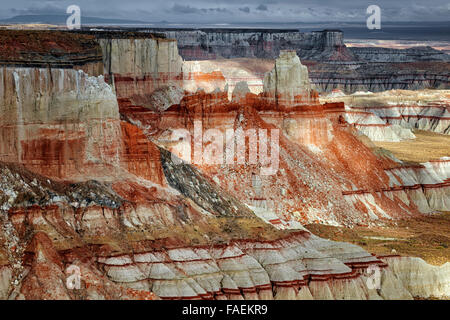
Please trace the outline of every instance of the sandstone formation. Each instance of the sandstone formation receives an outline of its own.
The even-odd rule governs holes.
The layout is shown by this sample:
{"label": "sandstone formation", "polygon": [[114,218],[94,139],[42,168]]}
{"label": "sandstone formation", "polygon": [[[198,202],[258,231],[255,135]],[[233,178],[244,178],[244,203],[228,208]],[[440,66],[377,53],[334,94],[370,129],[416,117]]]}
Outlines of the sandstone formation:
{"label": "sandstone formation", "polygon": [[108,81],[114,88],[119,98],[126,97],[131,99],[135,98],[142,99],[151,95],[152,91],[173,85],[178,85],[182,69],[182,60],[178,53],[177,45],[175,41],[132,32],[128,37],[124,37],[119,33],[109,33],[108,32],[95,34],[103,52],[103,62]]}
{"label": "sandstone formation", "polygon": [[[6,299],[400,299],[449,295],[447,267],[435,268],[414,260],[398,263],[388,257],[377,257],[352,244],[321,239],[303,228],[300,224],[312,221],[349,226],[379,224],[385,219],[419,215],[421,206],[430,202],[435,206],[448,204],[437,193],[427,194],[427,189],[441,183],[448,166],[434,164],[413,172],[393,160],[379,157],[355,137],[355,129],[346,122],[344,102],[319,104],[317,94],[309,88],[306,70],[293,52],[282,53],[277,68],[265,80],[265,92],[255,96],[243,83],[236,86],[231,101],[226,87],[198,89],[210,74],[185,69],[174,41],[147,34],[95,34],[101,46],[105,78],[75,65],[64,69],[51,65],[47,69],[31,65],[11,66],[7,63],[0,69],[0,149],[0,297]],[[269,163],[252,162],[247,156],[253,146],[243,141],[245,162],[230,166],[202,161],[209,155],[202,154],[199,162],[182,162],[175,156],[195,142],[172,134],[181,128],[194,135],[199,121],[204,130],[253,129],[266,133],[271,154],[279,147],[280,157]],[[67,281],[78,274],[80,282],[71,288]],[[214,84],[223,84],[223,76],[212,74]],[[261,169],[276,164],[270,174],[261,174]],[[301,85],[290,85],[288,79],[303,80]],[[35,42],[30,41],[23,50],[34,50]],[[279,129],[278,141],[274,139],[273,129]],[[436,277],[436,287],[430,287]]]}
{"label": "sandstone formation", "polygon": [[213,91],[217,88],[224,89],[226,83],[222,74],[213,69],[201,69],[196,62],[184,62],[178,53],[178,48],[176,40],[157,37],[153,34],[134,32],[127,33],[115,32],[93,32],[102,50],[106,81],[113,87],[120,103],[126,103],[126,101],[152,109],[165,109],[174,104],[179,103],[184,91],[195,92],[199,90]]}
{"label": "sandstone formation", "polygon": [[274,69],[266,74],[264,80],[264,91],[267,95],[272,96],[276,99],[278,105],[292,105],[298,102],[295,100],[300,100],[301,103],[309,104],[317,102],[314,98],[314,94],[311,90],[311,86],[309,80],[307,67],[301,64],[300,60],[294,51],[281,51],[280,56],[276,60]]}
{"label": "sandstone formation", "polygon": [[426,213],[436,211],[447,211],[450,207],[449,187],[450,177],[450,160],[448,156],[440,159],[435,160],[416,166],[404,166],[400,168],[391,169],[390,171],[394,177],[399,177],[403,181],[403,185],[411,190],[417,189],[417,186],[420,185],[423,191],[424,199],[420,191],[419,193],[411,191],[416,195],[412,196],[418,206],[420,211]]}

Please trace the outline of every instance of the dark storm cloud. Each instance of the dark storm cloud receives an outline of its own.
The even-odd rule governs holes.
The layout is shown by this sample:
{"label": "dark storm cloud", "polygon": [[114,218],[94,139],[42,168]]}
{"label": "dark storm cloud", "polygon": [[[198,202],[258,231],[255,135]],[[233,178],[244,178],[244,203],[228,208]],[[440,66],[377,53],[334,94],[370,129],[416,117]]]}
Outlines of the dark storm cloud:
{"label": "dark storm cloud", "polygon": [[246,13],[250,13],[250,8],[248,7],[242,7],[244,8],[239,8],[239,10]]}
{"label": "dark storm cloud", "polygon": [[68,5],[75,4],[80,6],[83,15],[107,18],[121,18],[141,20],[152,22],[164,20],[181,23],[196,22],[222,23],[239,22],[299,22],[340,21],[344,22],[363,21],[367,18],[366,9],[369,5],[376,4],[380,6],[383,21],[448,21],[450,16],[449,0],[432,0],[425,2],[421,0],[357,0],[259,0],[192,0],[184,2],[180,0],[83,0],[1,0],[0,18],[6,18],[20,14],[64,14]]}
{"label": "dark storm cloud", "polygon": [[193,7],[191,7],[188,5],[182,5],[176,4],[167,12],[171,12],[177,14],[177,13],[184,14],[198,13],[202,11],[201,10]]}
{"label": "dark storm cloud", "polygon": [[175,4],[171,9],[167,10],[168,13],[183,14],[197,14],[218,13],[230,13],[229,9],[216,7],[217,8],[202,8],[192,7],[188,5],[183,5]]}
{"label": "dark storm cloud", "polygon": [[268,9],[266,5],[262,4],[261,4],[255,9],[262,11],[267,11]]}

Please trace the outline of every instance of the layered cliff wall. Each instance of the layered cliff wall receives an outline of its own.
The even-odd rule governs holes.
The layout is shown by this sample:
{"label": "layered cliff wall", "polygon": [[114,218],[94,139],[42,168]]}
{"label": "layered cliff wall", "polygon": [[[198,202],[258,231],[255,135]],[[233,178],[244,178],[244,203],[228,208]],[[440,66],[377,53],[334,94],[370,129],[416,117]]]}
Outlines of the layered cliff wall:
{"label": "layered cliff wall", "polygon": [[415,47],[403,49],[398,49],[379,47],[350,47],[349,49],[359,60],[375,62],[405,62],[428,61],[450,61],[450,56],[444,52],[440,51],[428,46],[424,47]]}
{"label": "layered cliff wall", "polygon": [[185,63],[178,52],[177,42],[173,39],[167,39],[151,33],[133,32],[124,34],[120,32],[93,32],[103,52],[103,61],[106,81],[114,88],[120,103],[124,100],[129,100],[133,103],[156,109],[165,109],[171,105],[179,102],[185,91],[196,92],[199,88],[210,92],[218,88],[224,89],[226,83],[222,74],[211,70],[200,69],[195,62]]}
{"label": "layered cliff wall", "polygon": [[339,62],[357,61],[374,62],[406,62],[429,61],[448,61],[450,56],[441,51],[428,47],[417,47],[405,49],[398,49],[378,47],[345,47],[344,38],[342,30],[327,30],[308,32],[302,32],[297,29],[221,29],[217,28],[199,29],[173,29],[156,28],[141,30],[142,31],[164,34],[167,38],[176,39],[178,44],[180,55],[186,60],[200,60],[242,58],[266,58],[273,59],[277,58],[281,50],[295,50],[300,58],[304,60]]}
{"label": "layered cliff wall", "polygon": [[[102,78],[89,77],[81,71],[58,69],[12,68],[0,68],[0,91],[1,111],[4,115],[1,120],[1,136],[0,144],[2,161],[21,163],[43,174],[54,174],[58,172],[61,177],[76,173],[77,169],[82,170],[89,162],[93,166],[102,165],[109,162],[113,163],[118,161],[118,146],[114,142],[120,133],[119,118],[116,99],[110,87],[104,83]],[[103,134],[99,140],[99,132]]]}
{"label": "layered cliff wall", "polygon": [[101,166],[105,163],[117,163],[119,150],[115,141],[120,132],[119,117],[115,95],[109,86],[103,81],[103,77],[89,76],[86,72],[93,74],[103,73],[101,49],[93,37],[62,32],[28,32],[8,31],[1,33],[0,37],[5,40],[2,52],[6,54],[0,68],[0,107],[2,115],[0,122],[0,160],[24,164],[31,169],[41,173],[61,177],[65,177],[78,174],[88,174],[85,168]]}
{"label": "layered cliff wall", "polygon": [[155,37],[150,34],[145,35],[137,33],[132,33],[128,37],[124,37],[118,33],[101,33],[96,34],[103,53],[103,60],[107,80],[114,88],[118,97],[136,98],[145,100],[154,91],[160,88],[178,84],[181,79],[182,60],[178,53],[177,45],[175,41]]}
{"label": "layered cliff wall", "polygon": [[169,38],[176,39],[178,43],[180,54],[185,60],[203,60],[207,59],[248,57],[255,58],[270,58],[274,59],[279,56],[280,50],[296,50],[301,59],[328,60],[350,60],[354,59],[353,54],[344,46],[342,32],[338,30],[328,30],[306,33],[302,33],[297,30],[263,30],[241,29],[237,30],[229,29],[202,29],[196,30],[176,29],[172,30],[154,29],[150,31],[160,32],[164,34]]}
{"label": "layered cliff wall", "polygon": [[345,65],[340,65],[316,62],[305,62],[310,72],[310,77],[315,86],[315,89],[321,92],[330,92],[335,89],[339,89],[348,94],[363,91],[380,92],[395,89],[411,90],[434,89],[448,89],[450,84],[449,72],[450,68],[450,63],[442,61],[424,61],[422,62],[408,62],[404,63],[394,62],[385,63],[373,62],[358,62]]}

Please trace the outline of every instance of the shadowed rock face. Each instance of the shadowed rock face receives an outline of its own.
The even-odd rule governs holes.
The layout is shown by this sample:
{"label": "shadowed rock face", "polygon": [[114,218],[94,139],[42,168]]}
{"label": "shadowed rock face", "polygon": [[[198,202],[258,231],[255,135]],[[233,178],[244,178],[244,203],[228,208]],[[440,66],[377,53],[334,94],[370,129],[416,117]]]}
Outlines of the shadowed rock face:
{"label": "shadowed rock face", "polygon": [[[231,103],[226,91],[183,93],[179,103],[171,106],[149,108],[132,104],[151,95],[176,82],[185,80],[173,42],[152,38],[138,40],[106,38],[104,48],[117,46],[105,57],[114,72],[110,87],[101,76],[90,76],[81,71],[56,68],[2,67],[0,91],[4,116],[1,120],[1,159],[8,163],[0,162],[0,298],[23,299],[224,299],[347,299],[412,298],[407,288],[419,293],[417,278],[401,281],[393,276],[386,263],[355,245],[322,239],[305,230],[299,222],[317,219],[339,223],[363,223],[389,214],[393,218],[407,214],[418,214],[412,199],[401,187],[389,190],[395,196],[384,194],[397,181],[384,171],[392,162],[375,156],[354,137],[352,129],[340,120],[345,109],[342,103],[318,104],[300,104],[285,98],[309,91],[303,67],[293,55],[283,66],[294,79],[303,79],[305,86],[294,86],[283,92],[283,76],[276,77],[277,92],[287,103],[280,105],[263,94],[257,96],[240,86]],[[168,149],[162,148],[171,129],[182,127],[191,131],[193,120],[202,119],[205,127],[281,129],[281,173],[259,180],[254,176],[261,168],[248,163],[231,170],[217,166],[177,164]],[[368,286],[369,267],[379,267],[382,285],[378,291]],[[80,288],[73,290],[66,285],[73,270],[79,270]],[[283,207],[275,213],[261,205],[269,196]],[[159,59],[143,53],[153,48],[158,50]],[[173,78],[160,75],[173,70],[181,73]],[[442,272],[438,283],[447,281],[447,274]],[[263,187],[265,193],[256,197],[254,191]],[[129,56],[140,57],[130,66]]]}
{"label": "shadowed rock face", "polygon": [[365,91],[378,92],[395,89],[411,90],[430,89],[448,89],[450,81],[449,78],[450,63],[445,61],[395,62],[382,63],[378,62],[358,62],[344,65],[307,61],[303,63],[308,66],[311,81],[314,85],[314,88],[320,92],[330,92],[335,89],[339,89],[347,93],[353,93],[359,91]]}
{"label": "shadowed rock face", "polygon": [[254,217],[253,213],[244,205],[232,197],[226,197],[222,196],[223,190],[216,188],[215,183],[210,182],[204,177],[193,167],[184,163],[178,164],[174,163],[172,154],[168,150],[160,149],[162,166],[166,177],[170,186],[180,191],[185,196],[189,198],[202,208],[210,212],[214,212],[221,216],[250,217]]}

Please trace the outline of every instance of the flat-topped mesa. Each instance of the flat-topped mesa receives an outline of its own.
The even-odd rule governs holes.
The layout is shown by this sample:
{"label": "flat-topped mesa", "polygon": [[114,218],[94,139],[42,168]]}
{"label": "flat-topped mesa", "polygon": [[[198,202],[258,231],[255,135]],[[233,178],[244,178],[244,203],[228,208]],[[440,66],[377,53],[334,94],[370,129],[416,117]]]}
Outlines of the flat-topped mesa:
{"label": "flat-topped mesa", "polygon": [[318,93],[311,89],[311,85],[308,76],[308,71],[306,66],[302,65],[300,60],[295,51],[291,50],[282,50],[279,57],[276,59],[274,68],[264,76],[264,90],[263,95],[270,103],[271,99],[278,107],[291,107],[304,104],[319,104]]}
{"label": "flat-topped mesa", "polygon": [[315,36],[319,36],[323,41],[322,42],[323,46],[328,47],[334,47],[343,46],[344,44],[343,33],[341,30],[333,29],[325,29],[327,30],[319,31],[315,31],[311,33]]}
{"label": "flat-topped mesa", "polygon": [[21,30],[0,30],[0,65],[10,67],[47,68],[80,69],[91,75],[97,76],[103,74],[102,53],[101,49],[94,36],[85,34],[79,34],[62,31],[43,31]]}

